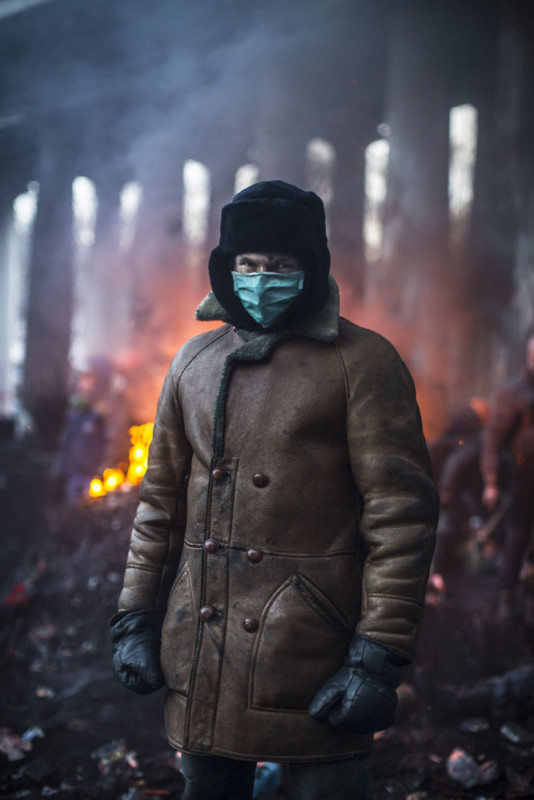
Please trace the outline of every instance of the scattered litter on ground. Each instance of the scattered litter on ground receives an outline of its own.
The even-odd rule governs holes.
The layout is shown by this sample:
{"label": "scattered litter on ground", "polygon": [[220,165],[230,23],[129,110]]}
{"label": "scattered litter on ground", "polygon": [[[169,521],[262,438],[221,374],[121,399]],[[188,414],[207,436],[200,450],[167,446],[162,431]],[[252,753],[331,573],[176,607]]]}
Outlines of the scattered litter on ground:
{"label": "scattered litter on ground", "polygon": [[[163,727],[163,691],[147,697],[132,696],[119,685],[111,671],[108,620],[115,610],[137,497],[136,491],[107,498],[48,516],[47,530],[41,530],[38,539],[9,537],[10,546],[19,548],[20,570],[11,570],[0,587],[2,624],[0,727],[0,797],[7,798],[64,797],[68,800],[144,800],[161,797],[180,799],[183,787],[179,755],[168,745]],[[490,574],[442,583],[435,578],[431,588],[439,602],[428,606],[423,621],[416,664],[404,672],[395,727],[375,737],[370,769],[377,800],[511,800],[534,797],[533,751],[534,721],[534,667],[512,631],[508,641],[496,630],[494,608],[496,576]],[[455,750],[463,751],[471,761],[464,771],[477,781],[469,790],[450,775],[450,757]],[[283,800],[290,800],[288,770],[277,765],[279,788],[264,790]],[[266,776],[267,763],[258,770],[258,779]],[[27,530],[14,520],[14,531]]]}
{"label": "scattered litter on ground", "polygon": [[497,763],[493,761],[486,761],[479,765],[464,749],[458,748],[452,752],[447,760],[447,773],[455,782],[468,789],[478,786],[492,783],[498,778],[500,769]]}
{"label": "scattered litter on ground", "polygon": [[490,726],[489,722],[485,719],[480,717],[470,718],[463,720],[460,724],[460,730],[471,733],[478,733],[489,730]]}
{"label": "scattered litter on ground", "polygon": [[23,737],[16,734],[6,726],[0,729],[0,752],[6,754],[9,761],[17,761],[23,759],[32,749],[31,741]]}
{"label": "scattered litter on ground", "polygon": [[500,729],[500,733],[505,739],[514,744],[525,745],[534,745],[534,731],[528,729],[524,726],[517,722],[509,722],[502,725]]}

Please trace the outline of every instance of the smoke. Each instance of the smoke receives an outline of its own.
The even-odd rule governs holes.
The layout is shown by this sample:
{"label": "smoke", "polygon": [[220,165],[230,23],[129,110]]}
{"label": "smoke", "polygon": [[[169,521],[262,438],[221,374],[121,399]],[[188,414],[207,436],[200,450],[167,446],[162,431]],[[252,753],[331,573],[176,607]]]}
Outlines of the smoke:
{"label": "smoke", "polygon": [[[391,36],[409,36],[417,4],[410,4],[410,15],[400,33],[391,22],[403,17],[392,2],[355,0],[273,0],[267,5],[236,0],[159,0],[150,4],[145,0],[54,0],[2,21],[0,29],[2,120],[9,120],[14,137],[22,133],[56,165],[57,174],[87,177],[95,183],[100,212],[94,246],[87,258],[87,270],[101,300],[99,350],[108,349],[119,361],[134,363],[140,386],[131,392],[137,422],[151,416],[161,379],[176,348],[203,327],[194,322],[194,309],[208,289],[206,265],[210,249],[217,243],[220,207],[232,197],[237,172],[248,163],[260,178],[280,178],[304,185],[311,174],[305,157],[311,142],[319,140],[332,149],[329,224],[334,275],[339,278],[346,315],[390,336],[420,383],[436,387],[422,390],[424,415],[434,429],[448,402],[435,398],[454,383],[444,359],[460,359],[467,302],[455,290],[456,307],[451,317],[450,293],[424,312],[430,276],[409,269],[400,252],[390,256],[399,266],[394,282],[404,314],[397,314],[369,272],[367,303],[361,293],[365,273],[362,237],[364,201],[363,153],[384,121],[392,87],[392,58],[399,54]],[[472,5],[459,21],[459,4],[450,4],[442,33],[438,14],[427,14],[424,22],[437,38],[446,73],[432,94],[446,93],[448,105],[471,100],[488,105],[491,41],[495,34],[495,11],[481,16]],[[184,231],[183,165],[192,159],[209,170],[210,208],[204,233],[193,248]],[[127,237],[117,234],[122,188],[129,184],[139,187],[135,218],[131,217]],[[408,115],[419,87],[404,83]],[[118,301],[128,326],[112,324]],[[420,55],[418,38],[406,55],[412,65]],[[411,184],[421,180],[414,153],[415,167],[408,176]],[[424,326],[407,308],[423,309]]]}

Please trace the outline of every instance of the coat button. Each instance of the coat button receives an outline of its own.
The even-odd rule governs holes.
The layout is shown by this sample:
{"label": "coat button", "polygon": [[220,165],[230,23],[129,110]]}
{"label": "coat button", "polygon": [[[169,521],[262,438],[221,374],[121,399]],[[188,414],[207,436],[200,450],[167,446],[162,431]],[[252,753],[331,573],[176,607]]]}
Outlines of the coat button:
{"label": "coat button", "polygon": [[254,633],[258,628],[258,623],[256,619],[252,618],[245,618],[243,621],[243,627],[246,631],[250,633]]}
{"label": "coat button", "polygon": [[266,486],[269,482],[269,478],[264,474],[258,472],[253,475],[252,480],[255,486],[262,488]]}
{"label": "coat button", "polygon": [[200,616],[203,620],[208,621],[212,619],[215,615],[215,609],[211,606],[205,606],[200,609]]}
{"label": "coat button", "polygon": [[212,476],[215,481],[220,481],[224,480],[227,476],[227,472],[224,470],[220,468],[216,468],[212,470]]}
{"label": "coat button", "polygon": [[210,538],[205,541],[203,545],[204,549],[207,553],[212,554],[217,552],[219,548],[219,544],[214,538]]}
{"label": "coat button", "polygon": [[248,560],[254,563],[258,563],[262,559],[263,555],[262,551],[258,548],[252,548],[248,550],[247,555]]}

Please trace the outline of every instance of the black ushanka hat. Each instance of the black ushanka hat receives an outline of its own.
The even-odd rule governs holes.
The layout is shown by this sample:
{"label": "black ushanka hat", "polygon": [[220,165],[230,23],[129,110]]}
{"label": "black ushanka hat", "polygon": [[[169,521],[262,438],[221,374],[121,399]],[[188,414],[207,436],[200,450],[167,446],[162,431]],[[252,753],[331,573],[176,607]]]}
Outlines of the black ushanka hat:
{"label": "black ushanka hat", "polygon": [[325,303],[330,260],[326,232],[323,201],[315,194],[279,180],[258,182],[235,195],[231,203],[223,207],[221,216],[220,243],[211,253],[209,261],[209,274],[213,292],[227,313],[230,322],[248,330],[266,330],[247,313],[233,289],[232,270],[234,256],[243,253],[285,253],[299,258],[305,273],[303,289],[287,310],[277,318],[270,330],[281,330],[319,309]]}

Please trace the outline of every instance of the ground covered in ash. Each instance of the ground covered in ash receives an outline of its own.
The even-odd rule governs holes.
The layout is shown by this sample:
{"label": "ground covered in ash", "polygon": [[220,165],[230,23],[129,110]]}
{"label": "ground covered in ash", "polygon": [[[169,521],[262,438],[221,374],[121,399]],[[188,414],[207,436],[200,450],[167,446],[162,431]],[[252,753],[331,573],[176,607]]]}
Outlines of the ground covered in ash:
{"label": "ground covered in ash", "polygon": [[[4,442],[0,449],[0,517],[2,521],[0,701],[0,798],[90,798],[136,800],[158,797],[180,798],[183,784],[177,755],[167,744],[162,722],[163,691],[143,698],[123,690],[112,674],[107,620],[115,610],[137,497],[137,490],[82,504],[74,509],[63,509],[49,501],[51,455]],[[427,606],[416,664],[405,671],[396,726],[377,738],[370,766],[377,800],[474,800],[534,798],[534,663],[525,646],[519,623],[500,628],[495,617],[497,582],[494,573],[471,573],[466,570]],[[285,770],[276,798],[292,797]]]}

